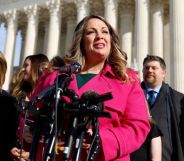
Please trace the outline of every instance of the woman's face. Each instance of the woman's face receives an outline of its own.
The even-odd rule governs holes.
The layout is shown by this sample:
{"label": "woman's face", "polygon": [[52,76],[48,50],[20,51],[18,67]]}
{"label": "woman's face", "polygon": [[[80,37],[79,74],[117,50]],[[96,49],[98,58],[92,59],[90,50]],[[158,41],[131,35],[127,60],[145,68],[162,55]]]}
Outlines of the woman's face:
{"label": "woman's face", "polygon": [[98,62],[105,61],[107,58],[110,52],[111,46],[111,39],[108,27],[107,26],[104,22],[99,19],[95,18],[91,19],[87,22],[86,27],[83,38],[84,51],[86,62]]}
{"label": "woman's face", "polygon": [[22,70],[23,71],[25,72],[24,79],[25,80],[29,80],[29,79],[31,75],[31,66],[32,68],[31,60],[29,58],[25,60]]}

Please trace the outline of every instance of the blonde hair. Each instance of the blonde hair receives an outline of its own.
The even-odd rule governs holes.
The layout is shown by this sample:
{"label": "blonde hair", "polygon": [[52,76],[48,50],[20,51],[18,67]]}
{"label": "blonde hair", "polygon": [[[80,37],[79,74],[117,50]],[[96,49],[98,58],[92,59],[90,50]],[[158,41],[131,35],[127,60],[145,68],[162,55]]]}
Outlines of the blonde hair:
{"label": "blonde hair", "polygon": [[2,52],[0,50],[0,90],[1,90],[3,85],[5,81],[5,76],[7,69],[7,63],[5,58]]}
{"label": "blonde hair", "polygon": [[69,51],[70,54],[65,57],[65,61],[68,63],[72,63],[72,62],[76,61],[81,64],[82,67],[84,67],[85,61],[83,45],[83,38],[86,27],[87,22],[91,19],[95,18],[100,20],[104,22],[107,26],[108,27],[111,38],[111,49],[110,54],[106,62],[110,64],[114,73],[119,80],[128,80],[128,76],[126,73],[127,56],[126,53],[121,50],[119,44],[119,37],[118,35],[112,27],[103,17],[95,15],[91,15],[84,18],[84,19],[79,22],[74,31],[73,42],[71,47]]}
{"label": "blonde hair", "polygon": [[13,75],[11,79],[9,88],[10,94],[16,98],[17,98],[17,100],[21,98],[22,97],[24,98],[26,96],[26,92],[21,89],[22,84],[24,80],[24,74],[25,74],[22,70],[21,68],[18,68]]}

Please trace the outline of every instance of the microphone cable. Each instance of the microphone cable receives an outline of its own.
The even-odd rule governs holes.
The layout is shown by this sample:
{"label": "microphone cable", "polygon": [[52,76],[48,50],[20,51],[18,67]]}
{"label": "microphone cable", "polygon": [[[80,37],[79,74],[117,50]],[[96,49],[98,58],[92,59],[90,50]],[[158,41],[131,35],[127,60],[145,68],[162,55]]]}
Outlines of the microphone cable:
{"label": "microphone cable", "polygon": [[[24,119],[23,124],[23,126],[21,134],[21,140],[20,153],[20,157],[19,161],[23,160],[22,159],[22,155],[23,149],[24,138],[23,138],[25,133],[25,129],[26,121],[27,117],[28,109],[26,109],[23,119]],[[21,117],[21,116],[20,115],[20,117]]]}
{"label": "microphone cable", "polygon": [[[95,119],[96,123],[94,123],[95,125],[95,129],[96,127],[95,133],[91,142],[91,145],[89,149],[88,154],[85,161],[93,161],[95,157],[95,156],[97,153],[99,149],[99,145],[95,145],[95,144],[97,141],[96,139],[98,139],[96,138],[101,139],[99,138],[97,137],[100,137],[99,134],[98,119],[97,118]],[[100,141],[98,140],[98,143],[100,143]]]}

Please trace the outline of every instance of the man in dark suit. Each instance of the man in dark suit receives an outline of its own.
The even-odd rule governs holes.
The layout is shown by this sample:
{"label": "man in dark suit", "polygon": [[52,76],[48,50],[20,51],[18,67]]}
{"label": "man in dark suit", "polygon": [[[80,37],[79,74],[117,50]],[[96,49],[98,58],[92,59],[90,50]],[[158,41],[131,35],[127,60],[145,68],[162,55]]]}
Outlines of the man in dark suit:
{"label": "man in dark suit", "polygon": [[149,104],[150,110],[151,115],[162,132],[163,133],[162,142],[162,161],[184,161],[184,104],[184,94],[181,93],[171,88],[168,84],[164,83],[166,72],[166,65],[164,61],[161,57],[149,55],[143,60],[143,78],[144,80],[141,85],[144,91]]}

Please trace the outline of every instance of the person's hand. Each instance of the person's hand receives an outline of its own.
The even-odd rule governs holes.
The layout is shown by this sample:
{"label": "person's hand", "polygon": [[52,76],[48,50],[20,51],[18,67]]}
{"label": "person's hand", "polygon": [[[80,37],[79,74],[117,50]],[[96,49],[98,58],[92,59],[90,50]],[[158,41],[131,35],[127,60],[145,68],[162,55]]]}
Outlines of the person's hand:
{"label": "person's hand", "polygon": [[28,143],[32,143],[33,136],[32,135],[31,130],[30,132],[30,127],[29,126],[25,126],[24,129],[24,137],[23,135],[24,140]]}
{"label": "person's hand", "polygon": [[[27,161],[29,158],[29,154],[31,153],[24,151],[23,152],[22,150],[21,161]],[[20,160],[20,157],[19,158]]]}
{"label": "person's hand", "polygon": [[19,149],[15,147],[11,149],[11,154],[13,157],[14,159],[14,157],[17,158],[20,156],[20,149]]}
{"label": "person's hand", "polygon": [[22,153],[21,150],[15,147],[11,149],[11,154],[14,161],[27,161],[29,158],[29,152],[27,152],[23,150],[22,149]]}
{"label": "person's hand", "polygon": [[91,140],[91,135],[92,137],[93,132],[91,128],[90,127],[87,131],[88,136],[87,139],[83,139],[83,145],[82,143],[83,146],[82,147],[87,150],[90,148],[91,144],[90,145],[89,140]]}
{"label": "person's hand", "polygon": [[87,143],[86,142],[85,138],[83,141],[82,148],[88,150],[89,149],[91,144]]}

